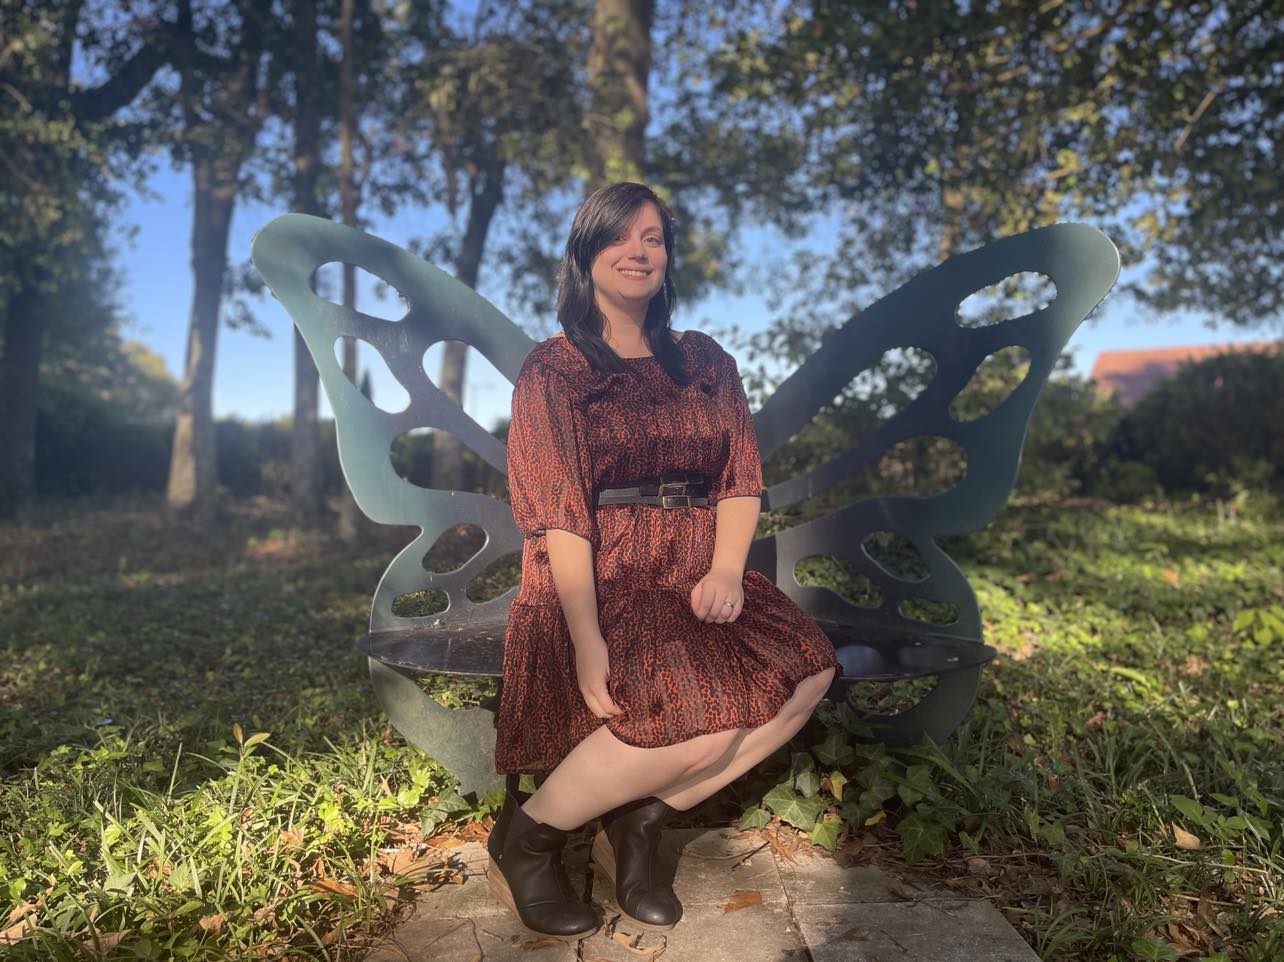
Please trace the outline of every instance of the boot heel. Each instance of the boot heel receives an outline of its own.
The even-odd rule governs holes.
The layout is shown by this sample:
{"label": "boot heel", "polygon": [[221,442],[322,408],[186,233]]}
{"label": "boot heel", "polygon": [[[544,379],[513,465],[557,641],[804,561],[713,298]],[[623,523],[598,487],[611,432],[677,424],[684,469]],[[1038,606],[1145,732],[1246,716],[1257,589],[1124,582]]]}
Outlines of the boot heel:
{"label": "boot heel", "polygon": [[509,887],[493,858],[488,860],[486,872],[488,889],[495,898],[515,913],[517,909]]}

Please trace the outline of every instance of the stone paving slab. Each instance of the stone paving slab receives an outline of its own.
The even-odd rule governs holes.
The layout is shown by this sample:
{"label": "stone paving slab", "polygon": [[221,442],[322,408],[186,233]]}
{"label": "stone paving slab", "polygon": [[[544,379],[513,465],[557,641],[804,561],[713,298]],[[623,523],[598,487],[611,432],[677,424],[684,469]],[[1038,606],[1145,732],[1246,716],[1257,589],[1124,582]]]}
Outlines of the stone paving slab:
{"label": "stone paving slab", "polygon": [[564,858],[576,888],[591,885],[592,900],[604,910],[604,928],[587,939],[569,943],[529,932],[509,909],[492,897],[486,883],[487,854],[483,842],[467,842],[446,851],[451,865],[463,874],[464,884],[443,885],[420,894],[413,911],[388,940],[366,956],[365,962],[510,962],[780,962],[1038,962],[1037,956],[994,907],[985,901],[959,899],[956,893],[865,865],[842,866],[830,856],[800,849],[792,860],[779,855],[752,834],[726,828],[668,829],[661,844],[661,866],[684,906],[683,919],[667,932],[641,929],[620,916],[609,883],[588,864],[592,833],[586,830],[571,835]]}
{"label": "stone paving slab", "polygon": [[926,900],[903,902],[881,902],[794,906],[794,913],[814,962],[997,962],[1039,962],[1037,956],[997,909],[984,900]]}

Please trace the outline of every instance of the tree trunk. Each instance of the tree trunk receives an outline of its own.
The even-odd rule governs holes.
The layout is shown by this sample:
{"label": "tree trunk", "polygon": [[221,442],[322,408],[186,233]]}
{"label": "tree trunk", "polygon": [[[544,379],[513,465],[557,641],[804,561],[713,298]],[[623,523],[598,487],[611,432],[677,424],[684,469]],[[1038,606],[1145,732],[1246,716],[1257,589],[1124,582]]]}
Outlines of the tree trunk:
{"label": "tree trunk", "polygon": [[[470,203],[467,229],[457,258],[455,276],[461,281],[475,289],[490,224],[503,196],[504,161],[496,159],[494,163],[482,169],[476,177],[470,179]],[[457,437],[444,430],[434,430],[433,435],[433,451],[430,486],[441,490],[462,490],[466,488],[464,446]],[[460,341],[446,341],[443,346],[443,353],[437,386],[448,397],[463,407],[463,385],[466,374],[468,346]]]}
{"label": "tree trunk", "polygon": [[[355,0],[342,0],[340,18],[341,63],[340,68],[339,103],[340,168],[339,182],[342,222],[355,228],[357,203],[353,154],[353,141],[355,130],[354,105],[355,79],[353,24],[355,13]],[[345,480],[340,505],[339,536],[345,543],[353,544],[359,536],[360,511]],[[355,338],[343,337],[343,371],[353,384],[357,384],[357,357]],[[355,266],[345,263],[343,267],[343,284],[342,301],[345,308],[355,310]]]}
{"label": "tree trunk", "polygon": [[[295,72],[296,101],[294,154],[295,168],[293,209],[301,213],[320,214],[317,185],[320,166],[319,108],[317,101],[317,23],[316,0],[294,0],[294,17],[298,59]],[[291,434],[291,465],[290,498],[292,513],[302,520],[316,519],[322,512],[323,502],[318,414],[319,378],[315,364],[298,329],[292,326],[294,350],[294,401]]]}
{"label": "tree trunk", "polygon": [[[216,515],[218,478],[212,406],[212,390],[223,282],[226,272],[228,236],[243,164],[253,150],[266,108],[258,76],[262,58],[263,24],[250,15],[253,7],[245,8],[238,39],[230,59],[211,67],[199,67],[189,0],[179,4],[179,22],[183,32],[176,47],[185,117],[184,135],[191,142],[194,191],[192,254],[194,286],[183,381],[166,492],[166,504],[171,515],[192,515],[199,525],[208,525]],[[209,83],[218,92],[210,121],[203,118],[196,106],[202,81],[197,78],[202,68],[215,71]]]}
{"label": "tree trunk", "polygon": [[4,353],[0,360],[0,460],[0,517],[13,517],[34,495],[35,434],[38,400],[38,375],[43,345],[42,300],[32,287],[25,285],[19,288],[6,306],[4,317]]}
{"label": "tree trunk", "polygon": [[226,270],[226,250],[237,187],[236,163],[231,171],[215,157],[200,156],[193,162],[194,208],[192,239],[192,262],[194,285],[179,414],[176,422],[166,496],[167,507],[173,512],[194,514],[199,523],[208,523],[215,515],[217,488],[217,466],[212,409],[212,388],[223,280]]}
{"label": "tree trunk", "polygon": [[620,180],[642,181],[645,171],[645,129],[649,120],[648,85],[651,62],[650,33],[654,17],[654,0],[597,0],[592,19],[592,37],[587,66],[591,103],[587,164],[590,171],[586,194],[605,184]]}

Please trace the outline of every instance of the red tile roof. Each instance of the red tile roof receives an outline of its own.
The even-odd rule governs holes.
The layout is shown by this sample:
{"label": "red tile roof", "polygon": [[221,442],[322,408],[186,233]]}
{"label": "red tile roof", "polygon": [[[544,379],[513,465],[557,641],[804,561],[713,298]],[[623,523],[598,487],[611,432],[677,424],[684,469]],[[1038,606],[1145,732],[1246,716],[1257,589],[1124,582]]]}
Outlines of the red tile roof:
{"label": "red tile roof", "polygon": [[1166,348],[1141,349],[1100,352],[1094,364],[1090,376],[1102,392],[1115,394],[1124,406],[1131,407],[1161,379],[1175,372],[1182,363],[1198,361],[1222,353],[1278,349],[1282,343],[1275,341],[1248,342],[1198,345]]}

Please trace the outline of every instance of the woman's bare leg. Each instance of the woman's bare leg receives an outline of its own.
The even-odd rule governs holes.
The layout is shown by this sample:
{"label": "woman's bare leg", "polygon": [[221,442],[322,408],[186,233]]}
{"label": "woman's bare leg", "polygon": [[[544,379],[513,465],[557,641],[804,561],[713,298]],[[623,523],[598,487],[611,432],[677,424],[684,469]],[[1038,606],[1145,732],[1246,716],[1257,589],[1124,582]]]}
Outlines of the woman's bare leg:
{"label": "woman's bare leg", "polygon": [[605,724],[577,744],[522,807],[533,819],[568,831],[627,801],[656,794],[675,808],[688,809],[743,773],[790,739],[804,724],[833,679],[832,668],[802,681],[774,719],[754,729],[734,729],[710,733],[673,745],[656,748],[638,748],[618,740]]}
{"label": "woman's bare leg", "polygon": [[676,744],[655,748],[642,748],[624,743],[604,724],[579,742],[545,779],[538,789],[521,807],[531,818],[560,829],[571,830],[628,801],[647,796],[690,774],[725,752],[728,736],[725,732],[710,733]]}
{"label": "woman's bare leg", "polygon": [[807,721],[832,681],[835,670],[831,668],[819,674],[811,676],[798,685],[794,694],[771,721],[752,729],[737,729],[738,735],[729,750],[711,764],[674,783],[657,796],[677,810],[689,810],[756,765],[795,735]]}

